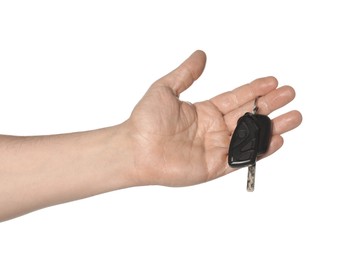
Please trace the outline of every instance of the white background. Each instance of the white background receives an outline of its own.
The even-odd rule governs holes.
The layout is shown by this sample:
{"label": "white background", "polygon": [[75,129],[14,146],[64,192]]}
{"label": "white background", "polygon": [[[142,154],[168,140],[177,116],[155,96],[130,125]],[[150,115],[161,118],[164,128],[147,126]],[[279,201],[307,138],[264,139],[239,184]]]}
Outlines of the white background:
{"label": "white background", "polygon": [[197,48],[207,52],[208,61],[204,75],[180,98],[193,102],[206,99],[262,76],[275,75],[281,85],[288,84],[296,88],[297,96],[295,101],[270,116],[275,116],[292,109],[299,109],[304,116],[303,124],[297,129],[284,135],[285,146],[275,155],[258,163],[255,193],[246,193],[246,169],[208,183],[184,188],[146,187],[125,189],[41,210],[0,224],[0,259],[203,259],[312,259],[348,259],[347,242],[347,171],[345,167],[347,140],[346,114],[347,106],[347,29],[348,19],[345,1],[162,1],[71,1],[0,1],[0,133],[16,135],[36,135],[88,130],[117,124],[124,121],[152,82],[173,69]]}

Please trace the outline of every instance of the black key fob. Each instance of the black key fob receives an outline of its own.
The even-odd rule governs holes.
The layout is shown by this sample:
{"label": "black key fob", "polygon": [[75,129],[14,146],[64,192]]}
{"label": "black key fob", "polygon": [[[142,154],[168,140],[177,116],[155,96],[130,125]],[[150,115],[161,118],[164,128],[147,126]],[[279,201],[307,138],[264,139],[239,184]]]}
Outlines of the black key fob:
{"label": "black key fob", "polygon": [[265,153],[268,149],[270,140],[271,132],[271,121],[268,116],[257,114],[247,113],[238,119],[237,126],[232,137],[230,144],[228,158],[228,162],[231,167],[238,168],[253,165],[255,164],[257,156]]}

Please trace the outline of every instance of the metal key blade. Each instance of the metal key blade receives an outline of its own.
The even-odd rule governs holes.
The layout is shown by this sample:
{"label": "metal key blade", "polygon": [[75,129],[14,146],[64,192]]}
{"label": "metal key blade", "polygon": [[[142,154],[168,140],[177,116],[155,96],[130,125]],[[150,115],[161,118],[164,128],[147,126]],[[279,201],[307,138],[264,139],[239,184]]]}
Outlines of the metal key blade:
{"label": "metal key blade", "polygon": [[255,179],[256,164],[254,164],[248,167],[247,189],[248,192],[252,192],[254,191]]}

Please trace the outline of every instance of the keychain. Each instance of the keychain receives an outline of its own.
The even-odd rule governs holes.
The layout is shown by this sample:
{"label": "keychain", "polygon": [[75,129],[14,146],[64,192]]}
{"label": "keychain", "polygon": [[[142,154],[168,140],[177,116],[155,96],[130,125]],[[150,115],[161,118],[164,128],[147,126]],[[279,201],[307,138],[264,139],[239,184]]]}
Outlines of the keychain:
{"label": "keychain", "polygon": [[252,112],[248,112],[238,119],[237,125],[231,139],[228,156],[228,164],[234,168],[248,167],[247,191],[251,192],[254,191],[256,163],[257,156],[264,154],[268,150],[269,146],[272,129],[271,128],[271,121],[269,117],[265,115],[257,114],[258,109],[257,104],[258,98],[255,98],[254,104]]}

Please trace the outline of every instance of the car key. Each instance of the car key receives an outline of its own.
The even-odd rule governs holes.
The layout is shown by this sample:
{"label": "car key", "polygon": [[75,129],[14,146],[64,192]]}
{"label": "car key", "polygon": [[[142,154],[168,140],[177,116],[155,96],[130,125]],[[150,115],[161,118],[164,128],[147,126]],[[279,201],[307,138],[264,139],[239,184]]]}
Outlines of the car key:
{"label": "car key", "polygon": [[[258,123],[259,129],[258,143],[257,152],[257,156],[264,154],[268,149],[270,140],[271,132],[271,121],[268,116],[258,114],[254,114],[253,116],[256,120],[257,125]],[[255,159],[254,163],[249,166],[248,165],[248,169],[247,190],[251,192],[254,190],[255,180],[256,161]]]}
{"label": "car key", "polygon": [[229,149],[228,163],[232,167],[238,168],[248,166],[248,172],[247,191],[254,191],[255,180],[256,160],[258,156],[264,153],[268,150],[271,133],[271,121],[267,115],[256,114],[257,108],[256,104],[257,98],[254,105],[253,113],[246,113],[238,120],[237,125],[232,137]]}

